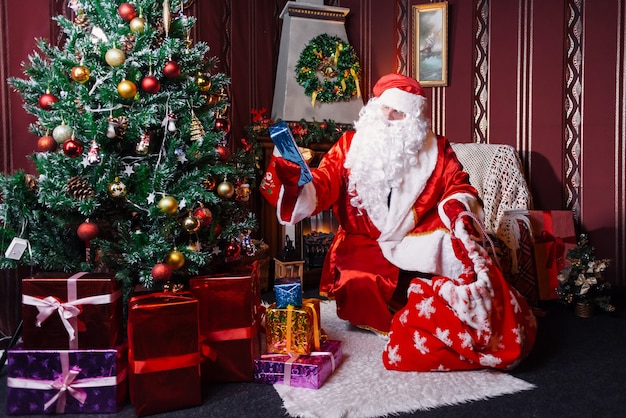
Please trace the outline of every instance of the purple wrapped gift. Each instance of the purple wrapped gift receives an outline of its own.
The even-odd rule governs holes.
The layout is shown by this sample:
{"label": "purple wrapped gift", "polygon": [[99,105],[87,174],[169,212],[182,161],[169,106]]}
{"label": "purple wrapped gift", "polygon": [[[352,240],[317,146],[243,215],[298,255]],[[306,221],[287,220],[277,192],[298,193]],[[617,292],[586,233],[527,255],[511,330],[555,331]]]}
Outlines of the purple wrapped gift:
{"label": "purple wrapped gift", "polygon": [[123,345],[115,349],[87,350],[26,350],[19,348],[8,350],[7,401],[7,414],[12,415],[41,414],[85,414],[114,413],[120,410],[126,400],[127,386],[127,346]]}
{"label": "purple wrapped gift", "polygon": [[277,383],[297,387],[319,389],[339,365],[342,360],[342,353],[341,342],[336,340],[329,340],[322,343],[319,351],[315,351],[308,355],[267,354],[254,360],[254,381],[258,383],[273,384]]}

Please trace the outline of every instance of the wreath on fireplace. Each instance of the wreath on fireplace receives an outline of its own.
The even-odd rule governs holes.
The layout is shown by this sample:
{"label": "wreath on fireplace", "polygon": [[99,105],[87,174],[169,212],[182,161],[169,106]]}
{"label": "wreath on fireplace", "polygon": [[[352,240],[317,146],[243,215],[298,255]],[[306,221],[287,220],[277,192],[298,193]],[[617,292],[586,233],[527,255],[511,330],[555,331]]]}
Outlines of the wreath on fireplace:
{"label": "wreath on fireplace", "polygon": [[303,87],[307,96],[311,97],[311,103],[314,107],[316,102],[329,103],[352,100],[353,96],[361,97],[359,83],[360,67],[356,53],[352,47],[338,37],[325,34],[321,34],[312,39],[301,52],[296,67],[296,79],[299,85]]}

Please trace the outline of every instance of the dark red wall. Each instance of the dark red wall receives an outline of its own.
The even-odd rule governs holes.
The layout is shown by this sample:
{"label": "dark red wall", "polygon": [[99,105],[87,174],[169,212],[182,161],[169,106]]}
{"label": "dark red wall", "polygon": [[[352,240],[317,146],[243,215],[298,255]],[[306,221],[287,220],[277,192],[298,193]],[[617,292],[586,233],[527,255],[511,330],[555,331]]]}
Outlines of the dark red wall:
{"label": "dark red wall", "polygon": [[[449,0],[449,86],[429,89],[435,130],[456,142],[486,142],[512,144],[520,153],[533,194],[536,209],[572,209],[578,230],[588,232],[599,256],[613,259],[608,276],[614,283],[626,284],[626,86],[625,40],[626,36],[626,6],[622,0]],[[231,143],[234,148],[251,122],[250,109],[265,107],[271,110],[281,22],[279,15],[287,1],[281,0],[196,0],[187,11],[200,19],[193,35],[195,41],[205,40],[220,59],[221,70],[231,76]],[[393,0],[327,0],[326,4],[350,9],[346,24],[349,41],[358,52],[363,70],[361,89],[367,94],[378,77],[388,72],[412,73],[412,5],[428,1]],[[64,2],[59,0],[6,0],[0,10],[1,43],[0,70],[2,76],[22,76],[20,65],[35,48],[34,37],[54,39],[56,32],[50,17],[63,10]],[[27,132],[30,119],[23,111],[20,98],[4,84],[0,89],[2,103],[0,141],[5,150],[2,162],[5,171],[28,166],[26,156],[34,150],[37,138]]]}

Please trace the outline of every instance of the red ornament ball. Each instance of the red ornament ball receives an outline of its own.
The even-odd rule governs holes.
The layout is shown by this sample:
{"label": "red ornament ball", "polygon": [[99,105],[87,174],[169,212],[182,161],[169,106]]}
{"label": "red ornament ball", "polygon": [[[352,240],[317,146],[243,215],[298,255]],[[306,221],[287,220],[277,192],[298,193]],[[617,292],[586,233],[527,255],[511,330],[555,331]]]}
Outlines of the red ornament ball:
{"label": "red ornament ball", "polygon": [[239,257],[241,252],[241,248],[238,243],[234,242],[230,242],[225,249],[225,255],[229,258],[233,259]]}
{"label": "red ornament ball", "polygon": [[53,152],[57,150],[58,144],[55,139],[51,136],[50,135],[47,135],[40,137],[37,143],[37,145],[38,151],[43,152]]}
{"label": "red ornament ball", "polygon": [[97,224],[87,221],[79,225],[77,232],[79,238],[84,241],[89,241],[97,237],[99,232],[99,228],[98,228]]}
{"label": "red ornament ball", "polygon": [[122,19],[129,22],[137,16],[137,13],[135,8],[132,4],[125,2],[127,3],[122,3],[118,8],[118,13]]}
{"label": "red ornament ball", "polygon": [[172,274],[172,268],[168,264],[164,263],[157,263],[153,268],[151,272],[152,277],[155,281],[159,282],[163,282],[167,281],[171,278]]}
{"label": "red ornament ball", "polygon": [[214,127],[215,131],[220,132],[227,134],[230,130],[230,122],[225,118],[217,118],[215,122]]}
{"label": "red ornament ball", "polygon": [[72,158],[76,158],[80,156],[84,149],[83,143],[78,140],[74,139],[70,139],[63,143],[62,149],[64,154],[68,157]]}
{"label": "red ornament ball", "polygon": [[212,221],[213,217],[211,210],[203,206],[198,208],[197,208],[193,211],[193,215],[200,223],[202,227],[210,225]]}
{"label": "red ornament ball", "polygon": [[141,81],[141,85],[142,89],[148,93],[153,93],[151,94],[157,93],[160,89],[161,87],[160,82],[155,76],[151,75],[144,77]]}
{"label": "red ornament ball", "polygon": [[225,161],[229,159],[231,155],[231,151],[226,146],[220,145],[217,148],[217,152],[219,160],[224,162]]}
{"label": "red ornament ball", "polygon": [[48,93],[44,93],[46,94],[41,95],[38,101],[38,103],[39,107],[45,110],[49,110],[52,108],[52,104],[58,102],[58,100],[55,95]]}
{"label": "red ornament ball", "polygon": [[170,78],[175,78],[179,77],[181,73],[181,69],[179,64],[175,61],[171,60],[169,60],[165,65],[163,69],[163,73],[165,77]]}

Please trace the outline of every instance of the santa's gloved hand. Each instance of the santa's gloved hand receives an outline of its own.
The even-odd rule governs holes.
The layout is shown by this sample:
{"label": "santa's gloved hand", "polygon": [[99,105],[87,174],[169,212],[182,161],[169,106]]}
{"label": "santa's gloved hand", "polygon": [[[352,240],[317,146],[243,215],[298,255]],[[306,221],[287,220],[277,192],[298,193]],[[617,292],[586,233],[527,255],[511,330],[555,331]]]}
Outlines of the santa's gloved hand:
{"label": "santa's gloved hand", "polygon": [[284,196],[288,196],[297,197],[299,190],[298,184],[300,177],[301,169],[299,165],[286,159],[281,157],[278,157],[274,159],[276,175],[277,176],[284,189]]}
{"label": "santa's gloved hand", "polygon": [[[444,212],[450,220],[451,229],[455,227],[454,226],[461,213],[467,211],[466,207],[462,203],[457,200],[451,199],[444,204],[443,208]],[[481,235],[478,232],[471,217],[466,215],[465,216],[461,215],[461,220],[463,224],[464,229],[472,238],[479,239]]]}
{"label": "santa's gloved hand", "polygon": [[274,159],[276,176],[283,187],[283,192],[282,201],[280,205],[280,218],[284,221],[288,222],[290,220],[297,201],[298,195],[302,187],[298,186],[301,169],[299,165],[280,157]]}

